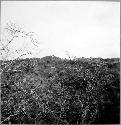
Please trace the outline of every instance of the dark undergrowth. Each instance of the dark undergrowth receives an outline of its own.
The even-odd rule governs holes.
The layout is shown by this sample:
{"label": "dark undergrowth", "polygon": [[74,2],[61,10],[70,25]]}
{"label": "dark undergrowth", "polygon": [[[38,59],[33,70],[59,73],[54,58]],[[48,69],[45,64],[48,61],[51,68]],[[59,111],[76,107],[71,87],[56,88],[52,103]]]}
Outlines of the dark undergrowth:
{"label": "dark undergrowth", "polygon": [[53,56],[49,56],[41,59],[36,58],[30,59],[25,59],[1,62],[1,109],[1,120],[2,124],[9,124],[7,123],[16,124],[119,124],[120,122],[120,65],[119,58],[108,59],[96,58],[80,58],[72,60],[62,59]]}

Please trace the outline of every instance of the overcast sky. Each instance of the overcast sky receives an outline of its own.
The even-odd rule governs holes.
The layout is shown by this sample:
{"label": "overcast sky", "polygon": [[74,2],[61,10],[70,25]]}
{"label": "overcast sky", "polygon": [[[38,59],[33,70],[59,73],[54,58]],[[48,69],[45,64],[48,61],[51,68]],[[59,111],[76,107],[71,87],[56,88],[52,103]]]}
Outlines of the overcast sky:
{"label": "overcast sky", "polygon": [[[34,52],[34,56],[39,57],[50,55],[54,55],[63,58],[67,58],[66,51],[68,51],[71,56],[82,57],[100,57],[104,58],[113,57],[120,57],[120,2],[101,2],[91,1],[93,2],[85,1],[29,1],[1,1],[1,20],[2,28],[5,27],[6,23],[10,21],[18,25],[23,26],[25,31],[32,31],[37,34],[36,38],[39,40],[40,44],[38,48],[34,49],[31,44],[28,48]],[[17,44],[14,44],[14,48],[19,47],[23,44],[22,39],[17,41]]]}

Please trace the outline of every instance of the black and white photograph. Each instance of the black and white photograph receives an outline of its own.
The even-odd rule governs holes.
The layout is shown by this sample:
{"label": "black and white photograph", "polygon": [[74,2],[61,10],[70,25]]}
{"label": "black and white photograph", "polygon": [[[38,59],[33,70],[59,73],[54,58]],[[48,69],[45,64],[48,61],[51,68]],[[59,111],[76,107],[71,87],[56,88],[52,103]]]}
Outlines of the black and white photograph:
{"label": "black and white photograph", "polygon": [[87,1],[53,1],[49,0],[45,1],[16,1],[1,1],[1,27],[0,50],[0,83],[1,87],[0,91],[1,95],[1,124],[69,124],[78,124],[82,125],[101,124],[120,124],[120,1],[111,0]]}

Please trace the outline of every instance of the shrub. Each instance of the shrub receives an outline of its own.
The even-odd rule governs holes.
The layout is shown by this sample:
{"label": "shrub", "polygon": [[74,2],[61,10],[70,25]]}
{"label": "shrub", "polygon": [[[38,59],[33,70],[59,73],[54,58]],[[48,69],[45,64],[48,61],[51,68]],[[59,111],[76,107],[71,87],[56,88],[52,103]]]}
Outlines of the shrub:
{"label": "shrub", "polygon": [[[106,61],[102,59],[92,59],[74,60],[73,63],[59,59],[59,63],[51,62],[44,64],[48,66],[44,69],[41,65],[40,61],[22,60],[18,63],[11,64],[12,67],[7,68],[3,69],[1,77],[1,99],[2,103],[1,106],[1,110],[2,118],[1,116],[2,123],[6,123],[10,122],[14,124],[78,124],[105,123],[109,124],[110,123],[119,123],[120,117],[116,115],[120,112],[118,112],[120,104],[119,103],[120,86],[119,73],[115,70],[110,69]],[[105,114],[107,114],[107,111],[112,114],[112,117],[117,116],[113,119],[114,122],[104,120]],[[110,112],[109,107],[115,110],[115,112]],[[112,119],[109,114],[107,119]],[[38,71],[38,74],[35,72]]]}

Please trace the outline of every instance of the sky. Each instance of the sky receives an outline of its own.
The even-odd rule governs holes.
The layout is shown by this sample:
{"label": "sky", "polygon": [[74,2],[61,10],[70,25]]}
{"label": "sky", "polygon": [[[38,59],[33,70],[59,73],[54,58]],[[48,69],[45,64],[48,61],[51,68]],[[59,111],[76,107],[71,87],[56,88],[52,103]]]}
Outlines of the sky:
{"label": "sky", "polygon": [[[29,32],[34,32],[35,36],[39,43],[38,47],[32,46],[34,45],[29,42],[28,46],[26,46],[29,50],[33,52],[33,55],[31,56],[39,58],[46,56],[53,55],[63,58],[68,58],[68,53],[71,58],[76,57],[100,57],[105,58],[120,57],[120,2],[90,1],[1,1],[1,26],[3,30],[7,23],[12,22],[23,28],[24,31]],[[30,39],[24,40],[21,38],[15,40],[11,46],[13,51],[17,48],[22,48],[23,44]]]}

